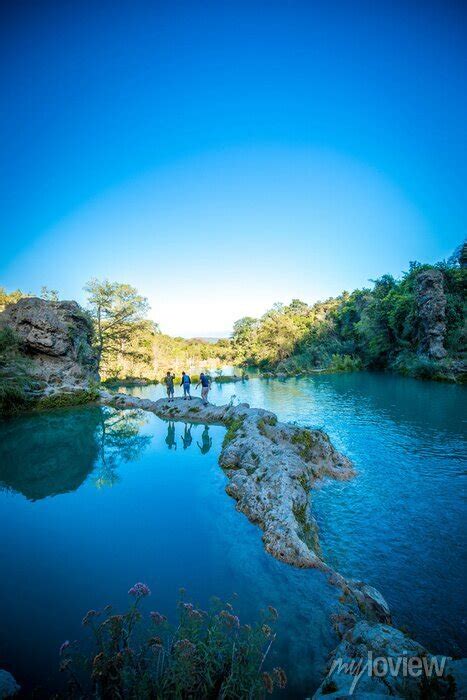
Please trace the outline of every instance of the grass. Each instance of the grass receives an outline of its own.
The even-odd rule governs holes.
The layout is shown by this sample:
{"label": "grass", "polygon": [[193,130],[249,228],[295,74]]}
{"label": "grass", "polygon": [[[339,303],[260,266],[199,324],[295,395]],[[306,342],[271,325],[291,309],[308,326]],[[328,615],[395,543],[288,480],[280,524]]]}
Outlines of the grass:
{"label": "grass", "polygon": [[81,390],[68,393],[56,394],[44,397],[35,402],[34,407],[37,410],[49,410],[58,408],[62,408],[87,404],[96,401],[99,395],[98,391],[94,389],[90,389],[86,390]]}
{"label": "grass", "polygon": [[300,527],[301,531],[300,535],[302,540],[306,543],[309,548],[317,554],[320,554],[320,548],[318,536],[316,529],[307,517],[307,503],[302,506],[294,505],[293,508],[293,512],[296,520]]}
{"label": "grass", "polygon": [[241,417],[239,418],[231,419],[226,423],[227,431],[224,437],[222,447],[225,448],[229,443],[233,441],[242,427],[243,427],[244,419],[245,418]]}
{"label": "grass", "polygon": [[266,425],[268,425],[272,427],[276,425],[277,423],[277,417],[275,416],[269,416],[261,418],[257,423],[257,426],[259,431],[261,435],[265,436],[266,434]]}
{"label": "grass", "polygon": [[292,436],[291,440],[292,444],[299,445],[299,453],[303,460],[307,462],[311,461],[314,455],[314,450],[316,447],[317,442],[310,431],[304,429],[298,431]]}

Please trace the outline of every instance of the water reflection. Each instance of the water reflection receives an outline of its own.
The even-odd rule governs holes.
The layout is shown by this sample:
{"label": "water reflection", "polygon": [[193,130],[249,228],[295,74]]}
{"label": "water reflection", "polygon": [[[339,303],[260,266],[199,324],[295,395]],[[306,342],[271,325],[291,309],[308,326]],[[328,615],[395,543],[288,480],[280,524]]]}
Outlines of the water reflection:
{"label": "water reflection", "polygon": [[117,480],[117,468],[119,463],[135,460],[151,440],[151,436],[140,434],[146,419],[142,410],[116,411],[107,408],[87,407],[80,409],[54,411],[26,416],[0,422],[0,485],[2,489],[21,493],[29,500],[34,501],[77,490],[92,471],[96,468],[95,484],[99,487],[111,485]]}
{"label": "water reflection", "polygon": [[193,438],[192,439],[191,431],[193,427],[193,424],[190,424],[188,428],[188,423],[185,423],[184,428],[184,432],[181,438],[183,445],[183,449],[186,449],[191,446]]}
{"label": "water reflection", "polygon": [[2,422],[0,426],[0,483],[4,489],[19,492],[32,501],[76,490],[83,482],[91,471],[99,455],[99,445],[96,439],[96,433],[101,421],[102,409],[95,407],[69,411],[58,411],[27,416]]}
{"label": "water reflection", "polygon": [[117,468],[121,462],[135,461],[151,440],[152,436],[141,434],[141,429],[147,421],[144,412],[140,410],[113,411],[108,409],[102,409],[98,429],[96,435],[99,445],[99,461],[95,481],[96,486],[100,488],[114,485],[118,480]]}
{"label": "water reflection", "polygon": [[174,449],[176,450],[177,448],[176,440],[175,435],[175,425],[173,421],[169,421],[168,423],[167,434],[165,441],[167,445],[169,450]]}
{"label": "water reflection", "polygon": [[198,441],[197,444],[202,454],[208,453],[212,446],[212,439],[209,434],[209,429],[208,425],[205,425],[201,437],[201,445]]}
{"label": "water reflection", "polygon": [[[165,442],[169,450],[176,450],[178,438],[180,438],[184,451],[192,446],[193,442],[193,436],[192,431],[197,431],[201,426],[191,423],[184,423],[181,432],[178,436],[177,425],[181,427],[182,423],[176,424],[172,419],[167,422],[167,431],[165,439]],[[208,425],[204,425],[204,428],[200,436],[200,441],[196,440],[196,444],[203,455],[207,454],[211,449],[213,442],[210,434]]]}

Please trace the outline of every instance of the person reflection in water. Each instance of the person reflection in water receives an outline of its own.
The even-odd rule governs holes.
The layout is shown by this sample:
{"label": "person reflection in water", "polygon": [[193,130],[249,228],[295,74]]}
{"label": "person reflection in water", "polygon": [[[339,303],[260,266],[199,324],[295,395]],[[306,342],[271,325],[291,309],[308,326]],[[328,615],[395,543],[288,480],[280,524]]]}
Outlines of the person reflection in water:
{"label": "person reflection in water", "polygon": [[184,433],[181,437],[182,443],[183,441],[183,449],[187,449],[192,443],[193,438],[192,437],[191,432],[193,425],[192,423],[188,428],[188,423],[185,423]]}
{"label": "person reflection in water", "polygon": [[201,436],[202,443],[201,445],[198,441],[197,444],[202,454],[206,454],[210,449],[212,445],[212,439],[209,435],[209,429],[208,425],[205,425],[204,429]]}
{"label": "person reflection in water", "polygon": [[177,447],[175,437],[175,425],[173,421],[169,421],[168,425],[167,434],[165,441],[170,451],[173,447],[176,450]]}

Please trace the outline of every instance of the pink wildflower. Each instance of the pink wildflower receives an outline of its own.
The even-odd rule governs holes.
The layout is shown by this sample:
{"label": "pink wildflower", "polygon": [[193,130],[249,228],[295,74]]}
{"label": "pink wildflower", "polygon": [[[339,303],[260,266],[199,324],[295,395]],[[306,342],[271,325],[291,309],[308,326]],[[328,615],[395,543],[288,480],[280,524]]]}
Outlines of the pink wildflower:
{"label": "pink wildflower", "polygon": [[128,594],[137,598],[149,596],[151,592],[148,586],[143,583],[139,582],[133,585],[129,590]]}
{"label": "pink wildflower", "polygon": [[92,610],[92,609],[87,612],[82,621],[82,625],[87,625],[93,618],[97,617],[101,614],[95,610]]}
{"label": "pink wildflower", "polygon": [[226,626],[230,628],[234,627],[238,628],[240,625],[240,621],[237,615],[233,615],[226,610],[224,610],[219,613],[219,617],[222,618]]}
{"label": "pink wildflower", "polygon": [[153,622],[157,625],[161,624],[167,621],[167,618],[163,615],[158,612],[154,611],[150,611],[150,616]]}
{"label": "pink wildflower", "polygon": [[59,655],[61,656],[66,649],[70,646],[70,642],[69,640],[65,640],[61,645],[59,649]]}

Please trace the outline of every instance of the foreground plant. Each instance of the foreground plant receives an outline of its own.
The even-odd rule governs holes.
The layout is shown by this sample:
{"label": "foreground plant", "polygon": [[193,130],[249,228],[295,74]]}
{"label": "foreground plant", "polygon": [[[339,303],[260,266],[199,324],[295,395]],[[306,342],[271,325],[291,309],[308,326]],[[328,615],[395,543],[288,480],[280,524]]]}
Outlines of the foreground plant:
{"label": "foreground plant", "polygon": [[175,627],[171,626],[164,615],[157,611],[151,611],[145,620],[140,609],[142,600],[152,594],[145,583],[136,583],[128,592],[134,601],[124,614],[114,614],[110,606],[101,611],[90,610],[83,619],[83,625],[92,630],[94,651],[88,656],[79,653],[77,642],[65,641],[60,648],[60,669],[69,675],[68,689],[70,697],[111,699],[118,698],[261,698],[279,688],[285,688],[287,681],[285,673],[280,667],[266,672],[264,665],[275,638],[274,625],[278,612],[270,606],[260,622],[254,625],[242,625],[231,604],[215,600],[209,612],[197,608],[183,599],[183,590],[177,606],[178,622]]}

